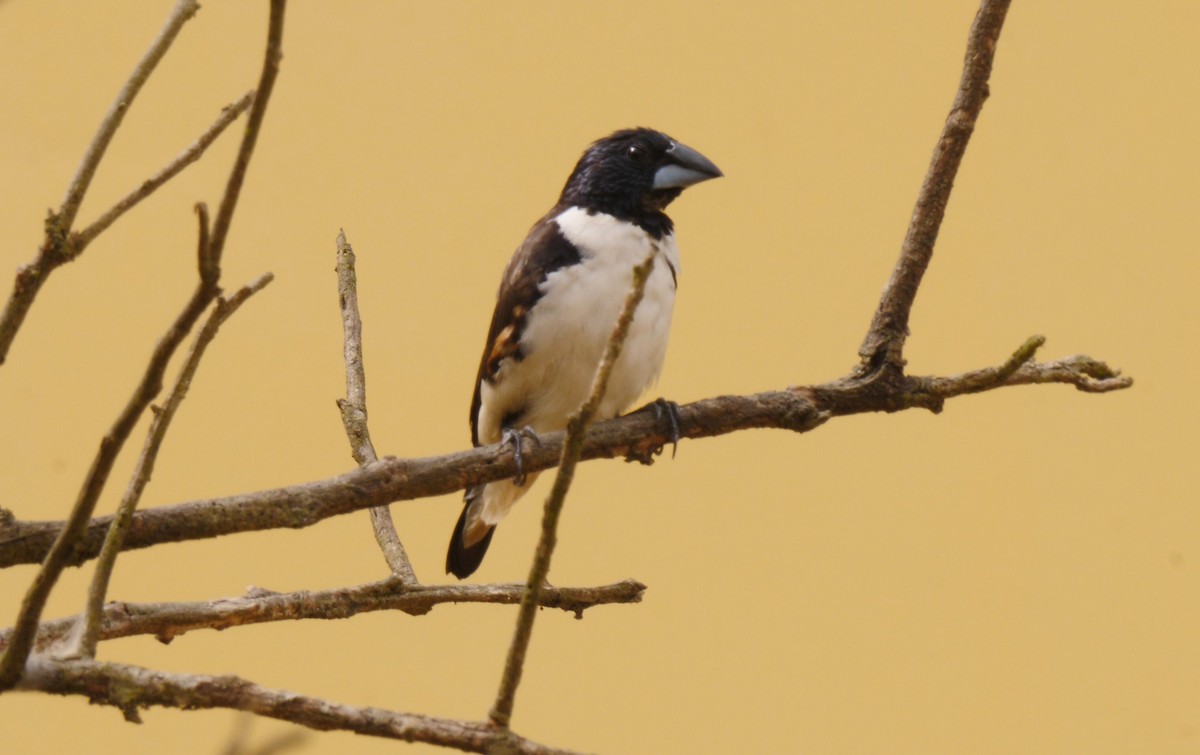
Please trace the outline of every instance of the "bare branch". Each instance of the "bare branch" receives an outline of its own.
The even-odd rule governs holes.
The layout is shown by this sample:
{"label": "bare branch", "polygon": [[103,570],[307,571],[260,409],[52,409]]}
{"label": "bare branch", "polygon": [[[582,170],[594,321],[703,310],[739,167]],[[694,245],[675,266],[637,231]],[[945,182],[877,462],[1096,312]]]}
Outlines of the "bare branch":
{"label": "bare branch", "polygon": [[[435,457],[408,459],[389,458],[328,479],[252,493],[165,506],[137,512],[125,548],[142,548],[162,543],[209,538],[227,534],[279,528],[304,528],[330,517],[395,502],[451,493],[472,486],[513,476],[516,470],[508,447],[498,444]],[[834,416],[923,408],[939,411],[945,398],[1014,385],[1057,383],[1073,385],[1085,392],[1121,390],[1133,382],[1099,360],[1077,356],[1046,363],[1026,363],[1002,383],[980,383],[978,371],[947,377],[906,377],[896,382],[843,379],[826,384],[741,396],[719,396],[680,406],[680,437],[698,439],[755,428],[775,428],[807,433]],[[594,424],[585,439],[582,459],[642,457],[668,441],[654,416],[643,412]],[[0,568],[40,560],[61,528],[62,522],[18,522],[0,526]],[[556,466],[562,453],[563,432],[542,434],[542,444],[524,450],[523,465],[528,473]],[[110,516],[95,519],[69,561],[79,564],[97,555]]]}
{"label": "bare branch", "polygon": [[[20,675],[30,651],[42,610],[61,572],[70,559],[77,544],[87,531],[87,526],[116,458],[139,418],[162,387],[163,375],[176,349],[208,306],[220,294],[216,280],[202,277],[189,301],[156,346],[142,379],[125,407],[101,442],[100,447],[64,527],[60,531],[28,589],[18,613],[11,642],[0,661],[0,691],[10,688]],[[202,243],[199,253],[202,274],[206,267],[205,249]]]}
{"label": "bare branch", "polygon": [[[355,255],[342,230],[337,237],[337,270],[339,296],[344,332],[344,358],[346,371],[347,397],[337,401],[355,460],[362,466],[378,460],[370,438],[367,421],[365,375],[362,350],[362,324],[358,306]],[[416,585],[417,579],[395,527],[389,508],[385,505],[371,508],[370,515],[376,539],[393,574],[406,584]]]}
{"label": "bare branch", "polygon": [[943,398],[989,390],[996,387],[1048,383],[1064,383],[1073,385],[1082,392],[1103,393],[1132,387],[1133,380],[1102,362],[1083,355],[1077,355],[1046,363],[1032,363],[1033,352],[1045,339],[1041,336],[1033,336],[1005,365],[970,372],[951,377],[923,379],[924,389]]}
{"label": "bare branch", "polygon": [[[164,643],[195,630],[223,630],[231,627],[282,621],[346,619],[361,613],[396,610],[415,616],[427,614],[437,605],[464,603],[515,605],[522,600],[524,584],[409,586],[389,578],[375,583],[327,590],[279,593],[253,588],[244,596],[193,602],[141,603],[111,602],[105,605],[101,616],[99,640],[108,640],[140,635],[152,635]],[[633,579],[597,587],[546,587],[540,595],[539,606],[569,612],[581,619],[585,610],[599,605],[639,603],[646,587]],[[43,650],[66,638],[78,622],[78,615],[44,622],[39,628],[35,646]],[[11,630],[0,631],[0,648],[5,647],[12,634]]]}
{"label": "bare branch", "polygon": [[69,188],[59,215],[60,231],[65,234],[72,225],[95,172],[106,150],[134,99],[166,53],[184,24],[193,17],[199,9],[199,4],[193,0],[179,0],[167,22],[116,98],[87,151],[73,181]]}
{"label": "bare branch", "polygon": [[509,752],[525,755],[569,755],[569,751],[546,747],[485,723],[436,718],[381,709],[345,705],[280,690],[269,689],[234,676],[185,675],[154,671],[134,666],[85,660],[59,661],[40,657],[31,658],[28,671],[19,688],[55,694],[86,696],[92,703],[109,705],[120,709],[128,721],[140,722],[139,709],[154,706],[184,709],[235,709],[290,722],[320,731],[341,730],[379,737],[426,743],[482,754],[502,742]]}
{"label": "bare branch", "polygon": [[282,58],[282,37],[286,0],[271,0],[266,49],[263,65],[255,96],[247,120],[246,128],[213,226],[210,242],[214,258],[219,261],[221,256],[248,167],[260,132]]}
{"label": "bare branch", "polygon": [[271,282],[273,276],[268,273],[240,289],[227,299],[219,298],[191,348],[164,405],[154,413],[144,446],[129,484],[106,536],[88,592],[84,613],[63,652],[65,657],[94,657],[99,636],[99,622],[113,567],[144,489],[152,475],[157,455],[173,417],[184,399],[204,354],[221,326],[248,298]]}
{"label": "bare branch", "polygon": [[989,93],[988,84],[998,39],[1011,0],[983,0],[971,28],[959,88],[921,188],[897,264],[886,286],[869,330],[859,352],[862,362],[858,372],[864,375],[886,366],[901,372],[904,364],[902,353],[908,330],[909,315],[922,278],[930,262],[957,171],[983,105]]}
{"label": "bare branch", "polygon": [[[266,53],[257,93],[250,111],[246,130],[211,233],[205,240],[206,215],[201,206],[197,208],[201,218],[201,237],[198,256],[201,279],[191,300],[156,348],[141,384],[103,442],[66,524],[60,532],[28,590],[20,608],[11,642],[0,661],[0,691],[11,687],[21,674],[30,650],[40,616],[50,592],[86,529],[98,498],[117,455],[141,414],[161,389],[163,374],[174,351],[206,308],[220,292],[218,282],[224,244],[282,57],[281,46],[283,18],[287,0],[272,0]],[[177,12],[189,7],[194,14],[196,3],[180,0]],[[69,215],[72,221],[77,202]]]}
{"label": "bare branch", "polygon": [[15,279],[13,290],[0,318],[0,364],[4,363],[11,345],[43,283],[54,269],[76,257],[79,252],[73,248],[71,230],[80,206],[108,146],[134,99],[168,50],[184,24],[195,14],[199,7],[197,0],[179,0],[166,23],[116,97],[87,150],[68,189],[60,210],[49,215],[45,222],[45,238],[34,261],[20,268]]}
{"label": "bare branch", "polygon": [[198,139],[158,173],[148,179],[118,202],[88,227],[74,234],[71,247],[75,256],[81,253],[87,245],[119,218],[146,198],[189,165],[198,160],[206,150],[233,121],[249,107],[255,95],[252,90],[235,102],[224,107],[220,116]]}
{"label": "bare branch", "polygon": [[636,310],[643,297],[646,282],[656,262],[657,252],[657,247],[633,270],[631,286],[598,366],[588,398],[568,423],[560,464],[550,493],[545,503],[540,536],[520,607],[513,638],[509,648],[496,700],[489,714],[490,720],[498,726],[508,727],[511,719],[516,691],[520,681],[541,592],[545,586],[557,537],[558,521],[583,449],[584,438],[605,394],[613,367],[619,357]]}

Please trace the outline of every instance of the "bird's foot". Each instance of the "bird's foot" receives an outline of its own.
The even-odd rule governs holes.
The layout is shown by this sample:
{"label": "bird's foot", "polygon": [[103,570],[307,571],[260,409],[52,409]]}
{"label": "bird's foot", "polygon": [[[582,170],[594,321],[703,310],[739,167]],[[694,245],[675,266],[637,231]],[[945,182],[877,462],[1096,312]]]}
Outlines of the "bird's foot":
{"label": "bird's foot", "polygon": [[[678,403],[663,398],[659,398],[654,401],[630,413],[634,414],[646,412],[653,412],[657,423],[661,424],[665,421],[667,425],[666,438],[672,445],[672,459],[675,456],[680,435],[680,409]],[[626,461],[635,461],[648,465],[653,463],[653,457],[661,454],[665,444],[651,445],[644,443],[638,443],[630,448],[626,456]]]}
{"label": "bird's foot", "polygon": [[538,448],[542,447],[540,438],[530,425],[520,429],[506,428],[502,431],[501,443],[512,447],[516,472],[512,481],[518,486],[524,486],[527,480],[527,474],[524,470],[524,460],[522,442],[522,437],[530,439]]}

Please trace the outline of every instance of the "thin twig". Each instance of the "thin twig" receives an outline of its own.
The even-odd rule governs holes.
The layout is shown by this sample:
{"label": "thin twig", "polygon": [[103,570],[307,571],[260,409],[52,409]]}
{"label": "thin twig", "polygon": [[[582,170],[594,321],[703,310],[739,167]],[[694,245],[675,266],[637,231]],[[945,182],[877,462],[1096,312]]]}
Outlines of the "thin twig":
{"label": "thin twig", "polygon": [[[400,501],[443,495],[495,480],[511,478],[516,472],[510,451],[498,444],[434,457],[406,459],[388,458],[331,478],[269,490],[163,506],[138,512],[124,547],[128,549],[270,529],[308,527],[330,517]],[[1045,363],[1027,363],[1002,382],[979,386],[975,371],[947,377],[909,377],[897,391],[889,384],[868,384],[851,379],[742,396],[719,396],[680,406],[680,438],[700,439],[756,428],[774,428],[800,432],[810,432],[832,417],[916,408],[939,409],[945,399],[986,390],[1029,384],[1068,384],[1086,392],[1111,392],[1131,387],[1132,379],[1091,357],[1073,356]],[[670,440],[649,412],[598,422],[591,427],[584,444],[582,459],[641,457]],[[14,522],[0,526],[0,568],[41,560],[63,522]],[[564,432],[541,434],[541,446],[532,446],[524,452],[523,465],[528,473],[556,466],[562,453]],[[95,519],[68,562],[76,565],[96,556],[111,517]]]}
{"label": "thin twig", "polygon": [[[201,236],[198,263],[201,279],[191,300],[156,348],[141,384],[105,438],[69,517],[26,593],[15,623],[11,642],[0,661],[0,691],[10,688],[20,677],[31,649],[40,616],[50,592],[85,532],[96,503],[118,454],[141,414],[161,389],[163,374],[173,353],[206,308],[219,294],[219,267],[228,230],[279,67],[283,20],[287,0],[272,0],[265,58],[256,97],[250,111],[245,133],[211,233],[206,240],[203,206],[198,207],[201,217]],[[196,4],[181,0],[177,9]],[[70,215],[73,220],[76,204]]]}
{"label": "thin twig", "polygon": [[[232,627],[285,621],[346,619],[361,613],[381,611],[400,611],[413,616],[425,615],[439,605],[460,603],[514,605],[520,602],[524,593],[524,584],[465,584],[405,586],[392,577],[377,582],[328,590],[279,593],[253,588],[243,596],[192,602],[141,603],[111,602],[105,605],[101,616],[99,640],[107,640],[151,634],[164,643],[196,630],[222,630]],[[544,608],[560,609],[581,619],[585,610],[599,605],[639,603],[646,587],[633,579],[597,587],[548,587],[540,594],[539,605]],[[64,640],[78,622],[78,615],[42,622],[34,647],[44,650]],[[12,630],[0,631],[0,648],[5,647]]]}
{"label": "thin twig", "polygon": [[544,508],[541,532],[519,611],[513,638],[509,648],[496,700],[489,714],[490,721],[501,727],[509,727],[516,691],[520,681],[541,592],[544,588],[557,538],[557,529],[562,509],[581,455],[587,431],[605,394],[613,367],[620,355],[631,323],[643,296],[646,282],[655,263],[657,254],[657,248],[633,270],[631,286],[595,374],[590,394],[576,415],[569,420],[558,471]]}
{"label": "thin twig", "polygon": [[[358,305],[355,255],[344,234],[341,230],[337,237],[337,258],[336,267],[340,305],[344,335],[344,358],[346,374],[346,398],[337,400],[354,459],[362,466],[378,460],[369,433],[367,419],[365,374],[362,349],[362,323]],[[403,584],[417,585],[417,578],[397,533],[388,505],[370,508],[370,516],[375,537],[392,572]]]}
{"label": "thin twig", "polygon": [[129,721],[140,722],[139,709],[155,706],[183,709],[236,709],[293,723],[320,731],[338,730],[379,737],[444,746],[471,752],[486,753],[500,739],[512,753],[523,755],[569,755],[570,751],[547,747],[484,723],[432,717],[373,708],[345,705],[290,692],[266,688],[232,675],[213,676],[175,674],[126,665],[82,659],[66,661],[38,657],[31,659],[28,672],[20,684],[20,689],[54,694],[86,696],[92,703],[117,707]]}
{"label": "thin twig", "polygon": [[141,380],[127,404],[101,442],[99,449],[64,527],[60,531],[28,589],[15,622],[13,638],[0,663],[0,690],[8,689],[19,678],[31,648],[39,619],[49,594],[79,541],[86,532],[89,521],[117,456],[142,413],[161,389],[163,376],[172,355],[207,307],[220,294],[216,281],[202,278],[187,304],[158,343]]}
{"label": "thin twig", "polygon": [[88,150],[68,191],[59,215],[60,229],[63,234],[71,227],[97,168],[106,150],[134,99],[166,53],[183,26],[199,9],[199,4],[193,0],[179,0],[167,22],[116,98]]}
{"label": "thin twig", "polygon": [[14,282],[13,290],[0,317],[0,364],[4,363],[11,345],[43,283],[53,270],[76,257],[79,251],[72,247],[72,228],[82,202],[107,148],[133,101],[171,45],[185,23],[197,12],[199,5],[195,0],[179,0],[165,24],[118,94],[88,147],[58,212],[50,214],[45,222],[45,238],[34,261],[20,268]]}
{"label": "thin twig", "polygon": [[249,165],[262,125],[282,59],[282,37],[286,0],[271,0],[265,56],[256,93],[247,120],[246,128],[213,225],[210,243],[218,258],[223,249]]}
{"label": "thin twig", "polygon": [[1105,393],[1130,387],[1133,382],[1132,378],[1123,376],[1103,362],[1084,355],[1077,355],[1047,363],[1033,363],[1033,353],[1045,341],[1043,336],[1033,336],[1017,350],[1005,365],[977,370],[950,377],[936,377],[920,379],[920,388],[943,398],[980,392],[1003,386],[1061,383],[1074,385],[1080,391],[1090,393]]}
{"label": "thin twig", "polygon": [[89,589],[83,615],[63,650],[64,657],[94,657],[100,630],[100,617],[114,565],[144,488],[152,476],[157,455],[173,417],[186,396],[203,355],[224,322],[237,311],[246,300],[271,282],[273,276],[269,272],[240,289],[227,299],[220,297],[197,335],[163,407],[155,411],[142,452],[135,466],[134,472],[106,536]]}
{"label": "thin twig", "polygon": [[73,235],[71,246],[76,256],[100,234],[119,218],[146,198],[189,165],[197,161],[207,149],[234,120],[251,105],[255,94],[252,90],[235,102],[224,107],[220,116],[198,139],[158,173],[145,181],[114,205],[89,226]]}
{"label": "thin twig", "polygon": [[886,286],[868,332],[859,352],[862,362],[858,372],[865,375],[886,367],[901,373],[904,363],[902,353],[908,330],[909,315],[923,276],[930,262],[956,174],[984,103],[989,93],[988,84],[998,39],[1011,0],[983,0],[971,27],[960,84],[950,113],[935,148],[929,168],[921,187],[897,264]]}

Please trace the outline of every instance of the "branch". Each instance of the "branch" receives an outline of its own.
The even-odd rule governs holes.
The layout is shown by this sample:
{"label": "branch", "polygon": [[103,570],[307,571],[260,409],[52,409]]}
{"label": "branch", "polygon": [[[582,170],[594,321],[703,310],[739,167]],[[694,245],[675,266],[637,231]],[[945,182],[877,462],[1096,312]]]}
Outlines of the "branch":
{"label": "branch", "polygon": [[909,315],[923,276],[930,262],[957,171],[983,105],[989,93],[988,84],[998,39],[1011,0],[983,0],[970,31],[961,79],[954,103],[937,144],[919,194],[897,264],[886,286],[869,330],[859,352],[862,362],[858,371],[862,376],[886,366],[901,372],[904,364],[902,353],[908,330]]}
{"label": "branch", "polygon": [[[194,602],[143,603],[109,602],[101,614],[99,640],[107,640],[151,634],[164,643],[190,632],[203,629],[222,630],[232,627],[272,622],[317,619],[328,620],[349,618],[360,613],[397,610],[413,616],[425,615],[438,605],[464,603],[516,605],[525,593],[522,584],[409,586],[390,578],[373,583],[327,590],[278,593],[251,587],[245,596]],[[546,587],[540,595],[539,606],[569,612],[581,619],[585,610],[598,605],[639,603],[646,587],[633,579],[620,582],[596,587]],[[79,619],[77,615],[41,623],[36,640],[36,647],[43,650],[65,639]],[[0,631],[0,648],[6,647],[13,630]]]}
{"label": "branch", "polygon": [[68,563],[77,544],[84,535],[98,499],[119,453],[141,415],[162,387],[163,375],[176,349],[208,306],[218,295],[219,262],[203,242],[204,212],[201,204],[198,208],[201,219],[201,241],[198,255],[201,277],[191,298],[157,345],[140,383],[102,442],[64,527],[60,531],[28,589],[18,613],[11,642],[0,661],[0,691],[10,688],[20,675],[30,651],[42,610],[60,574]]}
{"label": "branch", "polygon": [[[1008,363],[998,368],[987,368],[947,378],[926,378],[921,382],[930,393],[944,398],[989,390],[996,387],[1053,383],[1064,383],[1073,385],[1080,391],[1090,393],[1103,393],[1130,388],[1134,382],[1132,378],[1123,376],[1103,362],[1084,355],[1076,355],[1047,363],[1035,363],[1029,358],[1016,365],[1011,364],[1023,356],[1019,349]],[[1037,340],[1039,346],[1044,337],[1036,336],[1030,341]]]}
{"label": "branch", "polygon": [[[472,486],[513,476],[516,471],[508,446],[497,444],[435,457],[408,459],[388,458],[332,478],[264,491],[170,505],[137,512],[125,546],[129,549],[259,530],[309,527],[326,518],[399,501],[447,494]],[[1079,355],[1045,363],[1028,362],[1002,382],[979,379],[994,367],[947,377],[905,377],[897,381],[866,381],[850,377],[824,384],[741,396],[719,396],[680,406],[680,437],[698,439],[756,428],[777,428],[801,433],[811,431],[832,417],[916,408],[940,410],[946,398],[1009,386],[1048,383],[1070,384],[1084,392],[1108,392],[1130,387],[1132,380],[1100,361]],[[582,459],[626,457],[643,458],[669,440],[650,412],[595,423],[584,441]],[[0,567],[41,560],[62,522],[0,522]],[[524,450],[523,466],[529,473],[556,466],[562,453],[563,432],[540,435],[543,444]],[[96,556],[110,517],[94,519],[87,534],[71,556],[70,563],[78,564]]]}
{"label": "branch", "polygon": [[20,689],[56,694],[86,696],[92,703],[109,705],[120,709],[128,721],[140,722],[139,709],[154,706],[184,709],[236,709],[278,719],[321,731],[340,730],[379,737],[451,747],[470,752],[484,753],[501,742],[509,752],[525,755],[569,755],[569,751],[550,748],[483,723],[437,718],[368,707],[350,706],[284,691],[266,688],[235,676],[185,675],[154,671],[134,666],[85,660],[59,661],[38,657],[32,659]]}
{"label": "branch", "polygon": [[[355,255],[343,232],[339,232],[337,239],[337,270],[339,298],[344,332],[344,358],[346,370],[347,397],[337,401],[355,460],[362,466],[378,460],[370,438],[367,422],[365,376],[362,351],[362,324],[358,306],[355,263]],[[415,585],[418,581],[396,530],[389,508],[385,505],[371,508],[370,515],[376,539],[393,574],[406,584]]]}
{"label": "branch", "polygon": [[15,279],[13,290],[0,318],[0,364],[4,363],[11,345],[43,283],[53,270],[76,257],[79,251],[71,248],[71,230],[81,204],[107,148],[132,102],[167,51],[183,26],[200,9],[196,0],[179,0],[166,23],[116,97],[87,150],[68,189],[62,205],[57,213],[51,212],[45,222],[45,238],[34,261],[20,268]]}
{"label": "branch", "polygon": [[220,298],[196,338],[163,407],[154,413],[144,446],[129,484],[106,536],[89,589],[83,617],[77,624],[64,652],[65,657],[94,657],[99,636],[99,621],[115,560],[122,547],[125,536],[144,489],[152,476],[157,455],[173,417],[186,396],[203,355],[222,325],[252,295],[270,283],[273,277],[268,273],[240,289],[228,299]]}
{"label": "branch", "polygon": [[70,243],[73,256],[77,257],[85,247],[127,211],[133,208],[185,168],[199,159],[206,150],[235,119],[251,105],[255,93],[251,91],[235,102],[224,107],[220,116],[198,139],[158,173],[145,181],[122,199],[84,230],[74,233]]}
{"label": "branch", "polygon": [[631,286],[598,366],[588,398],[568,423],[557,475],[544,507],[541,532],[518,615],[514,636],[510,645],[496,700],[489,714],[490,721],[501,727],[509,727],[516,691],[520,681],[541,591],[544,589],[557,539],[558,521],[583,449],[584,438],[603,398],[615,363],[619,357],[636,310],[643,297],[646,282],[655,264],[657,248],[633,269]]}
{"label": "branch", "polygon": [[[266,53],[257,93],[250,111],[245,133],[211,233],[207,233],[207,218],[203,204],[197,206],[201,221],[198,260],[200,279],[193,297],[156,348],[139,387],[105,438],[69,517],[28,589],[18,614],[11,643],[0,660],[0,691],[10,688],[22,673],[45,602],[86,529],[115,459],[142,413],[161,389],[164,371],[173,353],[206,308],[219,294],[220,263],[228,230],[278,70],[281,53],[282,26],[286,0],[272,0]],[[188,0],[180,0],[175,14],[194,13],[197,6]],[[64,207],[71,207],[68,217],[72,222],[78,206],[70,192]],[[163,45],[159,57],[169,44],[169,38]],[[91,173],[82,184],[85,191]],[[0,341],[0,355],[5,347]]]}
{"label": "branch", "polygon": [[282,58],[282,34],[286,0],[271,0],[265,56],[255,96],[247,120],[246,128],[214,223],[210,242],[218,258],[223,249],[253,152],[260,132]]}

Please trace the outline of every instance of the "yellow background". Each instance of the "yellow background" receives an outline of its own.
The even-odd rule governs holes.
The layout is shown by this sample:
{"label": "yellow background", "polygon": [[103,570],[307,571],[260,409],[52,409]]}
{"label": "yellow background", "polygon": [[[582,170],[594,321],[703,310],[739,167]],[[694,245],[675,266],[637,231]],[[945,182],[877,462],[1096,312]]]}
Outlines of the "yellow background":
{"label": "yellow background", "polygon": [[[1085,351],[1124,369],[1138,380],[1128,393],[1093,397],[1059,386],[1008,389],[951,401],[939,417],[920,411],[839,419],[804,437],[764,430],[680,445],[678,458],[645,468],[610,461],[584,464],[565,514],[551,581],[567,586],[638,578],[649,585],[643,604],[540,614],[513,726],[547,744],[601,752],[1180,753],[1200,751],[1200,512],[1195,491],[1200,368],[1197,235],[1200,3],[1016,2],[1002,35],[990,98],[964,162],[930,270],[917,301],[907,354],[912,372],[946,374],[997,363],[1033,332],[1048,335],[1045,358]],[[684,260],[670,354],[657,392],[679,401],[830,380],[848,371],[897,252],[932,147],[950,106],[975,2],[752,3],[295,3],[287,15],[283,69],[225,255],[227,288],[270,270],[278,278],[222,331],[169,435],[145,507],[324,478],[352,467],[334,400],[344,393],[333,237],[343,226],[358,253],[372,432],[381,454],[430,456],[468,446],[467,401],[500,270],[530,224],[549,207],[583,146],[619,126],[659,127],[715,160],[728,177],[691,189],[672,207]],[[45,287],[0,374],[0,503],[27,520],[63,517],[100,438],[126,399],[155,341],[194,286],[194,201],[218,202],[241,124],[202,161],[121,221]],[[393,613],[189,634],[166,647],[147,637],[102,644],[100,657],[181,672],[237,673],[259,683],[349,703],[478,720],[491,705],[516,611],[496,606],[441,606],[421,619]],[[56,206],[101,116],[167,15],[171,2],[14,2],[0,4],[0,265],[4,278],[33,256],[47,207]],[[170,159],[258,78],[266,3],[210,1],[189,25],[129,113],[82,210],[84,224]],[[385,573],[364,512],[302,530],[247,534],[128,553],[118,561],[112,599],[193,600],[239,594],[250,584],[283,591],[368,583]],[[149,710],[140,728],[82,700],[5,693],[0,700],[5,752],[217,753],[233,732],[234,713]],[[438,583],[458,496],[392,507],[419,577]],[[546,481],[503,524],[477,581],[516,581],[527,573]],[[405,744],[316,733],[304,752],[396,752]],[[9,624],[33,568],[0,572],[0,623]],[[47,616],[77,612],[90,568],[67,572]],[[100,506],[112,511],[142,439],[138,428]],[[262,720],[252,736],[264,742],[287,725]]]}

